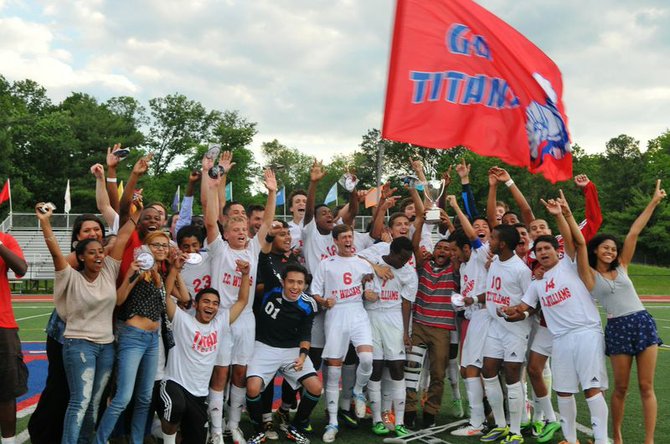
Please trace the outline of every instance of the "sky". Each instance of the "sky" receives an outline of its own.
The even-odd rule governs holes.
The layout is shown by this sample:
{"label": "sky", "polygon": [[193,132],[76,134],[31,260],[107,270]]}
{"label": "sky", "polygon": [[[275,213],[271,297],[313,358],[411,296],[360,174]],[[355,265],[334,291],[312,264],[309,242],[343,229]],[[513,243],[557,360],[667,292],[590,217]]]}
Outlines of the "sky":
{"label": "sky", "polygon": [[[116,96],[131,95],[146,105],[150,98],[179,92],[211,109],[234,110],[259,125],[253,147],[271,139],[325,160],[334,154],[355,151],[368,129],[381,127],[394,8],[393,0],[73,0],[0,0],[0,73],[11,81],[29,78],[43,85],[56,103],[74,91],[88,93],[103,101]],[[481,0],[477,1],[524,34],[554,60],[563,73],[565,102],[573,141],[592,153],[604,151],[608,139],[625,133],[640,141],[643,150],[648,141],[670,129],[670,3],[666,0]]]}

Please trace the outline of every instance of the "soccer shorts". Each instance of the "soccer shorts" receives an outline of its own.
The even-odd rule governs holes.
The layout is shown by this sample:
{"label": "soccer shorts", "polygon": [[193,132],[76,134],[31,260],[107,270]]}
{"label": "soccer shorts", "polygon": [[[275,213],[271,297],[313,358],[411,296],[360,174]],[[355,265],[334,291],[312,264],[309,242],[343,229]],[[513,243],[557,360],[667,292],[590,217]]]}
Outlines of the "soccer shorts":
{"label": "soccer shorts", "polygon": [[369,318],[367,313],[362,305],[354,304],[346,304],[352,307],[333,307],[326,313],[325,322],[325,346],[322,355],[324,359],[343,359],[346,355],[350,342],[356,347],[363,345],[367,345],[372,346],[373,342]]}
{"label": "soccer shorts", "polygon": [[325,345],[325,313],[319,310],[314,317],[312,326],[311,339],[310,343],[312,348],[320,348],[322,349]]}
{"label": "soccer shorts", "polygon": [[260,377],[263,381],[263,389],[273,381],[274,377],[277,372],[281,373],[294,390],[298,388],[303,380],[311,376],[316,376],[316,372],[309,357],[306,357],[303,367],[300,371],[296,371],[294,367],[294,362],[300,353],[300,348],[280,348],[270,346],[256,340],[254,348],[254,354],[248,365],[247,372],[247,379],[253,376]]}
{"label": "soccer shorts", "polygon": [[401,307],[399,306],[389,309],[377,309],[368,311],[372,333],[373,347],[373,359],[391,361],[400,360],[405,361],[405,350],[403,338],[403,323]]}
{"label": "soccer shorts", "polygon": [[547,327],[537,323],[535,323],[531,332],[530,339],[530,350],[544,356],[551,357],[552,353],[553,335],[549,331]]}
{"label": "soccer shorts", "polygon": [[593,388],[604,390],[608,389],[608,379],[605,360],[605,347],[603,333],[598,330],[580,329],[555,338],[553,344],[551,367],[553,378],[553,387],[556,392],[573,393],[579,393],[579,385],[585,390]]}
{"label": "soccer shorts", "polygon": [[505,362],[520,363],[524,363],[526,354],[528,342],[527,338],[521,337],[513,333],[507,329],[499,322],[492,320],[489,327],[485,342],[483,353],[485,357],[497,359],[501,359]]}
{"label": "soccer shorts", "polygon": [[198,443],[205,444],[207,437],[207,421],[208,417],[207,406],[207,396],[199,397],[192,394],[176,382],[169,380],[164,380],[160,382],[160,387],[158,401],[158,413],[161,418],[172,424],[180,424],[182,438],[182,442],[187,443]]}
{"label": "soccer shorts", "polygon": [[473,366],[482,369],[484,353],[484,347],[492,319],[486,310],[478,310],[472,312],[468,327],[468,333],[466,334],[461,353],[461,367]]}

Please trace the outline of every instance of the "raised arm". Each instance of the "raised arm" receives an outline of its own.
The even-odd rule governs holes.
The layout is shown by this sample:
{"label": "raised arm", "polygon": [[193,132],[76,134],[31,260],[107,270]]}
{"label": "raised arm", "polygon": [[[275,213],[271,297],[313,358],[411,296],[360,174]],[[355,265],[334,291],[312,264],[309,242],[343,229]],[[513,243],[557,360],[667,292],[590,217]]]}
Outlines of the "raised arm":
{"label": "raised arm", "polygon": [[573,236],[569,226],[563,214],[561,203],[566,201],[561,189],[559,199],[551,199],[548,201],[541,199],[541,202],[550,214],[555,217],[559,230],[559,231],[563,238],[564,250],[566,255],[573,259],[575,258],[575,248]]}
{"label": "raised arm", "polygon": [[307,225],[314,217],[314,213],[316,198],[316,190],[318,183],[325,175],[325,170],[322,163],[316,160],[315,157],[310,173],[310,182],[308,187],[305,213],[303,221],[303,225]]}
{"label": "raised arm", "polygon": [[106,193],[113,209],[117,214],[119,210],[119,202],[117,178],[117,167],[121,159],[114,153],[121,149],[121,143],[116,143],[111,150],[108,146],[107,151],[106,159],[108,178],[110,179],[106,183]]}
{"label": "raised arm", "polygon": [[109,253],[110,257],[116,260],[121,260],[127,243],[132,234],[136,227],[137,221],[134,219],[139,217],[139,213],[134,214],[128,220],[119,230],[117,234],[117,238],[112,248]]}
{"label": "raised arm", "polygon": [[633,257],[639,235],[648,223],[655,209],[658,205],[666,196],[666,191],[661,188],[661,181],[659,178],[656,182],[656,187],[652,198],[649,203],[643,211],[633,223],[625,239],[621,254],[619,256],[619,262],[623,267],[627,267],[630,263]]}
{"label": "raised arm", "polygon": [[575,176],[574,181],[577,187],[582,190],[584,195],[585,209],[585,215],[586,221],[581,230],[587,243],[596,235],[602,224],[603,218],[596,186],[586,175],[582,174]]}
{"label": "raised arm", "polygon": [[504,183],[509,189],[520,211],[522,221],[527,227],[535,218],[530,206],[522,193],[511,178],[508,172],[504,169],[496,167],[496,176],[499,182]]}
{"label": "raised arm", "polygon": [[[99,163],[92,166],[90,170],[96,179],[96,202],[97,208],[100,212],[108,226],[112,227],[116,218],[118,215],[115,209],[110,203],[110,198],[105,184],[104,167]],[[114,189],[116,189],[115,182],[114,183]],[[117,199],[117,208],[118,206],[118,197]]]}
{"label": "raised arm", "polygon": [[181,274],[185,262],[188,258],[188,254],[175,248],[171,251],[170,264],[170,269],[167,277],[165,281],[166,294],[174,296],[182,303],[187,303],[191,300],[190,295]]}
{"label": "raised arm", "polygon": [[220,179],[212,179],[208,176],[203,176],[203,188],[206,188],[205,226],[207,234],[207,241],[209,245],[214,242],[219,234],[218,221],[219,208],[218,197],[218,186],[220,182]]}
{"label": "raised arm", "polygon": [[352,226],[359,211],[359,202],[357,189],[354,187],[350,194],[348,204],[348,208],[342,217],[343,223]]}
{"label": "raised arm", "polygon": [[496,208],[497,198],[497,190],[498,180],[496,174],[496,167],[491,167],[488,172],[488,177],[489,189],[487,197],[486,213],[487,221],[492,231],[495,226],[500,224],[497,218],[497,212]]}
{"label": "raised arm", "polygon": [[266,237],[271,227],[275,217],[276,205],[277,183],[274,172],[268,168],[264,172],[264,184],[268,192],[268,195],[265,207],[263,223],[257,233],[258,239],[262,250],[264,244],[268,244]]}
{"label": "raised arm", "polygon": [[179,214],[179,218],[175,226],[175,232],[174,234],[175,238],[180,229],[191,224],[192,220],[193,206],[193,197],[195,189],[195,184],[201,179],[201,171],[195,170],[189,174],[188,182],[184,196],[182,200],[182,203]]}
{"label": "raised arm", "polygon": [[250,279],[249,275],[250,271],[250,265],[248,261],[236,260],[236,264],[242,275],[241,283],[237,301],[230,307],[229,322],[231,325],[244,310],[248,302],[250,287]]}
{"label": "raised arm", "polygon": [[144,175],[148,170],[150,162],[153,156],[153,153],[149,153],[148,155],[141,158],[135,164],[124,189],[119,208],[120,225],[124,225],[130,213],[130,209],[135,188],[140,177]]}
{"label": "raised arm", "polygon": [[421,245],[422,230],[425,220],[425,211],[419,212],[417,209],[415,219],[415,231],[412,237],[412,247],[413,247],[416,264],[416,269],[422,268],[425,261],[423,253],[421,249]]}
{"label": "raised arm", "polygon": [[469,180],[469,175],[471,168],[471,164],[466,164],[465,158],[462,158],[461,163],[456,165],[456,171],[459,176],[461,181],[462,191],[461,191],[465,212],[470,219],[473,219],[479,215],[472,190]]}
{"label": "raised arm", "polygon": [[[35,207],[35,212],[40,224],[46,244],[54,264],[55,271],[59,271],[65,269],[68,265],[68,264],[60,249],[59,245],[56,238],[53,233],[50,221],[53,212],[51,208],[45,207],[45,202],[39,202]],[[46,210],[43,213],[42,209]]]}
{"label": "raised arm", "polygon": [[456,197],[454,195],[450,195],[447,197],[447,201],[454,210],[461,224],[461,226],[467,238],[471,241],[478,239],[478,237],[470,221],[460,208],[457,201]]}
{"label": "raised arm", "polygon": [[219,168],[223,170],[221,176],[221,180],[218,187],[219,206],[218,210],[218,216],[219,220],[223,223],[223,210],[226,204],[226,193],[227,175],[235,164],[232,160],[233,156],[231,151],[225,151],[220,155],[219,162]]}
{"label": "raised arm", "polygon": [[139,281],[140,273],[141,273],[138,265],[136,261],[132,261],[121,283],[117,289],[117,297],[116,304],[117,306],[121,305],[125,302],[131,291]]}
{"label": "raised arm", "polygon": [[596,271],[590,267],[588,256],[587,243],[569,207],[567,200],[562,195],[559,200],[561,207],[562,214],[566,221],[570,229],[572,238],[576,252],[576,257],[578,270],[578,274],[588,290],[590,291],[594,288],[596,276],[595,275]]}

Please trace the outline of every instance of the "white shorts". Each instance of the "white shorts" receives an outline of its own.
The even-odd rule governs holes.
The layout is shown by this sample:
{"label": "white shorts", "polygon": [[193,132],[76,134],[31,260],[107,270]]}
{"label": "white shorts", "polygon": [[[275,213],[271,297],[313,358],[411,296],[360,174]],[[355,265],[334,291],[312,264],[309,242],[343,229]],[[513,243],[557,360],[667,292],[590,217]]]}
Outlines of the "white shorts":
{"label": "white shorts", "polygon": [[320,348],[322,349],[325,345],[325,314],[323,311],[319,311],[314,316],[311,334],[311,339],[310,344],[312,348]]}
{"label": "white shorts", "polygon": [[217,356],[215,364],[216,366],[220,366],[227,367],[231,365],[232,355],[233,340],[232,335],[232,330],[230,326],[225,328],[223,336],[217,350]]}
{"label": "white shorts", "polygon": [[253,354],[255,339],[255,318],[252,312],[244,312],[238,318],[230,327],[232,337],[230,343],[227,343],[227,347],[221,347],[217,356],[216,366],[240,365],[247,366]]}
{"label": "white shorts", "polygon": [[325,324],[325,333],[326,341],[322,356],[325,359],[344,359],[347,353],[350,342],[356,347],[363,345],[367,345],[372,346],[373,343],[370,323],[368,315],[362,305],[354,304],[348,304],[352,307],[336,307],[332,308],[326,313]]}
{"label": "white shorts", "polygon": [[484,355],[484,348],[490,325],[492,320],[487,310],[478,310],[471,313],[471,316],[461,352],[461,367],[473,366],[478,368],[482,368]]}
{"label": "white shorts", "polygon": [[368,311],[372,333],[373,347],[373,359],[391,361],[400,360],[405,361],[405,350],[403,338],[403,323],[401,307],[399,306],[395,309],[377,309]]}
{"label": "white shorts", "polygon": [[493,320],[490,324],[485,342],[483,353],[485,357],[497,359],[501,359],[505,362],[509,362],[524,363],[528,344],[528,340],[515,334],[508,330],[499,322]]}
{"label": "white shorts", "polygon": [[601,331],[583,329],[574,331],[554,339],[552,352],[551,367],[553,378],[553,388],[556,392],[579,393],[579,385],[585,390],[592,388],[599,388],[605,391],[608,387],[608,379],[605,361],[605,349],[604,336]]}
{"label": "white shorts", "polygon": [[316,376],[316,372],[309,357],[305,359],[302,370],[298,371],[294,370],[294,362],[300,353],[300,348],[279,348],[270,346],[260,342],[256,341],[254,347],[254,353],[252,358],[249,362],[247,370],[247,378],[254,376],[260,377],[263,381],[263,388],[272,382],[277,372],[281,373],[293,389],[297,389],[303,380],[311,376]]}
{"label": "white shorts", "polygon": [[539,323],[534,323],[531,331],[530,340],[530,350],[547,357],[551,357],[552,353],[553,335],[549,331],[547,327],[543,326]]}

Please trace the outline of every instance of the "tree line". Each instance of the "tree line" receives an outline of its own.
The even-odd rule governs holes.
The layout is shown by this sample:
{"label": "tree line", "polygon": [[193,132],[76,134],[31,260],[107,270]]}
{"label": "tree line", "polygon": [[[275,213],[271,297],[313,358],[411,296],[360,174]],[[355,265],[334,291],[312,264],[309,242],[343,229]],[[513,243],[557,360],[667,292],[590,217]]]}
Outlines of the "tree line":
{"label": "tree line", "polygon": [[[295,189],[307,187],[312,158],[294,147],[288,147],[276,139],[261,144],[262,160],[255,157],[250,145],[257,132],[257,124],[234,110],[209,110],[199,102],[178,93],[150,99],[146,105],[129,96],[115,97],[103,102],[85,93],[73,92],[60,103],[53,103],[44,87],[31,80],[9,82],[0,74],[0,181],[11,178],[14,211],[30,211],[37,200],[54,201],[61,209],[67,179],[71,182],[72,212],[86,212],[95,208],[94,181],[88,170],[92,164],[105,161],[106,148],[117,142],[132,148],[130,156],[118,167],[119,180],[125,180],[137,158],[147,152],[154,152],[150,175],[142,183],[146,199],[171,203],[178,184],[184,189],[190,171],[197,168],[210,143],[220,143],[223,149],[233,151],[236,166],[227,179],[233,183],[234,199],[245,204],[260,203],[265,199],[254,185],[262,167],[271,166],[288,193]],[[380,145],[384,147],[382,177],[399,190],[395,194],[405,196],[400,179],[411,172],[408,160],[410,156],[418,157],[438,175],[464,158],[471,166],[470,178],[480,213],[484,212],[488,187],[487,172],[490,167],[499,164],[507,169],[539,217],[545,217],[538,199],[555,196],[562,188],[579,216],[583,216],[583,198],[573,183],[565,182],[554,185],[522,168],[506,166],[496,159],[479,156],[462,147],[445,150],[435,150],[381,139],[379,129],[370,129],[362,136],[360,145],[352,153],[334,155],[326,166],[327,177],[318,184],[317,201],[322,200],[331,186],[347,171],[355,171],[360,181],[359,188],[373,188],[376,183],[377,158]],[[610,138],[602,152],[589,154],[577,144],[572,145],[574,174],[586,174],[598,188],[604,220],[602,230],[623,238],[632,222],[651,198],[656,178],[666,181],[670,170],[670,130],[666,130],[641,150],[639,141],[625,134]],[[660,207],[639,240],[637,261],[670,265],[670,209],[666,203]],[[456,172],[447,192],[458,194],[461,190]],[[513,202],[505,187],[498,187],[499,199]],[[4,204],[0,209],[0,217],[4,218],[9,210]],[[340,202],[348,197],[340,187]],[[349,152],[351,147],[342,147],[342,152]]]}

